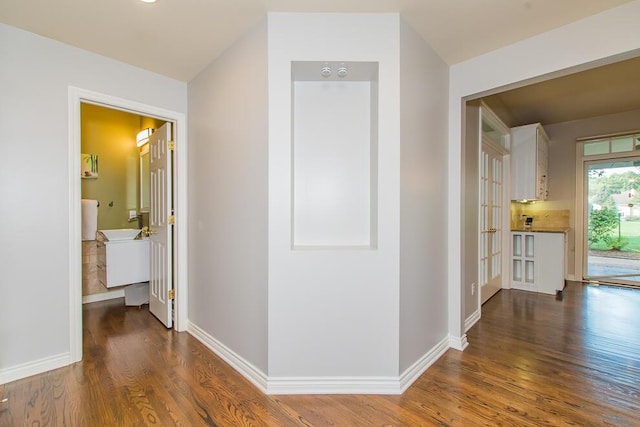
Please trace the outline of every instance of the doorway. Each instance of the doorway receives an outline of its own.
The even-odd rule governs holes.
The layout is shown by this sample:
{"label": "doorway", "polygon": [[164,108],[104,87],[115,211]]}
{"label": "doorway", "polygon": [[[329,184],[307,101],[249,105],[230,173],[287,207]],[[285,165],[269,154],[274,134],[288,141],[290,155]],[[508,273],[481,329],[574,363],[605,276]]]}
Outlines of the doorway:
{"label": "doorway", "polygon": [[[160,128],[165,122],[161,120],[95,104],[81,103],[81,148],[82,250],[82,298],[83,304],[124,297],[127,287],[122,285],[131,283],[133,270],[136,270],[135,279],[146,283],[149,274],[140,267],[143,263],[135,254],[142,256],[148,252],[148,242],[130,242],[125,250],[121,244],[105,243],[98,231],[117,230],[140,234],[141,228],[149,226],[149,185],[148,152],[149,142],[148,133]],[[109,274],[104,265],[108,251],[111,259],[126,250],[129,255],[119,260],[117,267],[111,264]]]}
{"label": "doorway", "polygon": [[[639,287],[640,283],[640,157],[617,157],[608,159],[604,158],[585,162],[584,173],[585,202],[583,206],[586,227],[583,227],[583,259],[585,260],[583,268],[583,277],[586,281]],[[627,137],[631,147],[635,147],[632,137]]]}
{"label": "doorway", "polygon": [[173,123],[175,127],[174,134],[174,157],[175,171],[171,184],[174,191],[175,223],[172,232],[173,241],[175,242],[171,256],[175,267],[172,277],[174,281],[175,298],[174,302],[175,312],[174,330],[185,331],[187,326],[186,250],[187,246],[187,210],[186,206],[187,184],[186,116],[182,113],[78,88],[69,87],[69,173],[70,189],[69,248],[70,276],[69,285],[70,305],[70,345],[72,362],[80,361],[82,357],[82,268],[80,199],[81,195],[80,175],[81,171],[80,158],[80,107],[82,103],[93,104],[146,116]]}

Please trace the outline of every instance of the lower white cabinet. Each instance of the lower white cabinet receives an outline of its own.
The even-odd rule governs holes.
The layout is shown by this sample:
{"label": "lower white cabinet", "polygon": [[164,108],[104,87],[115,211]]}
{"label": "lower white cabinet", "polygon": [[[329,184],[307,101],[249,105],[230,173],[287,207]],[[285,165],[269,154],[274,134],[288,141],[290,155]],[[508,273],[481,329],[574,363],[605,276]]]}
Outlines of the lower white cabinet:
{"label": "lower white cabinet", "polygon": [[549,294],[553,294],[564,289],[565,241],[565,233],[535,232],[512,232],[512,288]]}
{"label": "lower white cabinet", "polygon": [[109,288],[136,283],[149,281],[150,272],[149,255],[149,240],[144,239],[142,240],[130,240],[109,242],[97,241],[97,263],[98,279],[105,287]]}

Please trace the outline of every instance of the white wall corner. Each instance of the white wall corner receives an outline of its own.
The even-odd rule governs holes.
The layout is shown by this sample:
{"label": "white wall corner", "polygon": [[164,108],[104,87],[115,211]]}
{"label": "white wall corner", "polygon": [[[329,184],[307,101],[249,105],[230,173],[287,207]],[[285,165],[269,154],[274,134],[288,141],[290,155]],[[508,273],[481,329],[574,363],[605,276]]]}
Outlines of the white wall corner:
{"label": "white wall corner", "polygon": [[404,393],[415,381],[447,351],[450,346],[449,337],[447,336],[441,340],[441,341],[401,374],[400,379],[400,393]]}
{"label": "white wall corner", "polygon": [[479,307],[475,312],[465,319],[464,328],[465,326],[465,333],[466,332],[472,327],[480,320],[481,316],[481,311]]}
{"label": "white wall corner", "polygon": [[66,366],[72,363],[70,353],[63,353],[61,354],[55,355],[7,368],[0,369],[0,385],[31,376]]}
{"label": "white wall corner", "polygon": [[469,345],[466,334],[461,335],[463,336],[456,337],[458,336],[449,335],[449,347],[454,349],[457,350],[462,351]]}
{"label": "white wall corner", "polygon": [[187,332],[195,338],[221,358],[235,370],[258,388],[261,392],[266,393],[268,389],[267,384],[267,378],[265,374],[252,364],[217,340],[201,328],[190,321],[187,324]]}

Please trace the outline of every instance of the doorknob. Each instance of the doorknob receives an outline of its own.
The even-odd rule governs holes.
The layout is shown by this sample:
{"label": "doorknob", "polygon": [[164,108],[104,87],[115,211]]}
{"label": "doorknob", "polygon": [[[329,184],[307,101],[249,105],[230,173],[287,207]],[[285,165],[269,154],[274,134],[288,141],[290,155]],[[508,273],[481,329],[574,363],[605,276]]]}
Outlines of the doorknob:
{"label": "doorknob", "polygon": [[150,229],[150,228],[146,226],[142,228],[142,232],[143,236],[148,237],[153,234],[155,234],[155,232]]}

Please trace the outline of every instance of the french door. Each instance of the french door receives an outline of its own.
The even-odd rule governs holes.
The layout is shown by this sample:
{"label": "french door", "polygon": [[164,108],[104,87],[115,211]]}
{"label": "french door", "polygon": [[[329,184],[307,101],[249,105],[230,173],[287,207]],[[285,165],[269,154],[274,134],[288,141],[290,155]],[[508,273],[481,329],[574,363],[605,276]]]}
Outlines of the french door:
{"label": "french door", "polygon": [[485,302],[502,288],[503,274],[503,261],[504,217],[503,213],[505,208],[504,187],[504,151],[487,137],[483,135],[480,163],[480,267],[479,275],[481,304]]}

